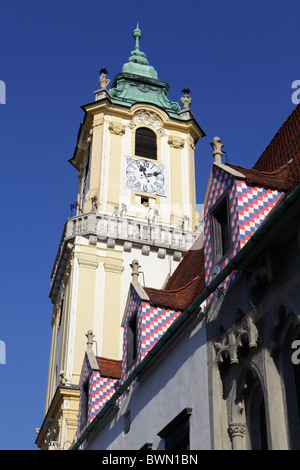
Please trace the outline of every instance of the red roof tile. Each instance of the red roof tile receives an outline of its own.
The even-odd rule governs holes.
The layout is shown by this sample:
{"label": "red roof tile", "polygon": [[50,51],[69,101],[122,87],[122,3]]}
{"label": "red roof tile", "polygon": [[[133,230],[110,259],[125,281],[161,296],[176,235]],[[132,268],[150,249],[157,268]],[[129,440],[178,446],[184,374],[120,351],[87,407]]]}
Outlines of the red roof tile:
{"label": "red roof tile", "polygon": [[100,372],[103,377],[107,377],[116,379],[120,379],[121,377],[122,369],[121,371],[122,366],[122,362],[121,360],[117,360],[109,359],[101,357],[96,357]]}
{"label": "red roof tile", "polygon": [[161,307],[174,310],[184,311],[196,298],[203,290],[205,287],[205,281],[204,276],[203,267],[199,266],[199,271],[203,271],[196,278],[191,281],[186,285],[178,289],[172,290],[162,290],[151,288],[144,287],[145,291],[149,297],[151,304]]}
{"label": "red roof tile", "polygon": [[186,285],[193,279],[200,274],[202,268],[204,264],[204,249],[203,247],[199,249],[191,249],[187,252],[182,260],[174,272],[165,285],[164,290],[172,290],[177,289]]}
{"label": "red roof tile", "polygon": [[254,170],[272,172],[278,169],[292,159],[296,159],[299,163],[300,155],[300,104],[298,104],[293,111],[282,125],[253,167]]}
{"label": "red roof tile", "polygon": [[287,193],[294,189],[296,185],[300,183],[300,104],[298,104],[290,115],[282,125],[253,167],[249,169],[229,163],[226,164],[245,175],[246,182],[250,185],[262,186],[266,188],[276,189]]}
{"label": "red roof tile", "polygon": [[145,287],[144,288],[152,304],[158,306],[175,310],[185,310],[195,299],[202,291],[205,287],[204,262],[204,252],[203,247],[200,249],[190,249],[186,254],[172,275],[167,282],[164,289],[156,289]]}
{"label": "red roof tile", "polygon": [[225,164],[241,173],[245,176],[245,182],[250,186],[257,186],[280,191],[285,192],[289,190],[291,185],[291,179],[293,178],[291,162],[272,172],[265,172],[252,169],[248,169],[244,167],[230,163]]}

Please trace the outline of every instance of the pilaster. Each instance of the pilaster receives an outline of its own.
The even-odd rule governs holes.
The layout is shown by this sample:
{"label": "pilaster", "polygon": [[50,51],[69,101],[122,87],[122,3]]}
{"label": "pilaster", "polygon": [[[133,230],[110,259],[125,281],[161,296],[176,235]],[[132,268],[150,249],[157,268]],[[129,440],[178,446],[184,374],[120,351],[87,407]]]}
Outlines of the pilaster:
{"label": "pilaster", "polygon": [[90,172],[90,178],[89,189],[87,194],[84,208],[84,212],[88,212],[92,210],[92,198],[96,197],[99,201],[100,184],[101,182],[102,160],[103,134],[104,132],[104,117],[102,113],[94,117],[92,137],[91,151]]}
{"label": "pilaster", "polygon": [[75,331],[74,358],[72,372],[72,383],[78,384],[81,371],[83,354],[85,349],[85,334],[88,329],[93,329],[94,315],[95,290],[96,286],[96,272],[99,262],[99,258],[97,254],[97,247],[94,245],[75,245],[76,249],[74,252],[78,266],[77,298]]}
{"label": "pilaster", "polygon": [[103,324],[103,331],[106,333],[103,335],[102,352],[102,356],[114,359],[120,359],[120,335],[116,333],[120,331],[120,325],[121,321],[120,317],[121,305],[121,275],[124,269],[122,255],[122,251],[114,249],[107,248],[106,253],[106,258],[104,263],[105,277],[104,307]]}

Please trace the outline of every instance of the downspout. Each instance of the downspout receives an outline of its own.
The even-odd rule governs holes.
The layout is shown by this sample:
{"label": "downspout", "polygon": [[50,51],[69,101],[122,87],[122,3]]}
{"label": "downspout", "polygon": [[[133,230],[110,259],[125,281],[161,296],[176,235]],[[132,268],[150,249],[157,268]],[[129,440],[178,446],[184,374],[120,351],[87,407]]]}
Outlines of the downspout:
{"label": "downspout", "polygon": [[107,411],[113,407],[117,401],[148,364],[170,339],[181,326],[217,288],[233,270],[237,269],[238,267],[245,258],[255,247],[261,243],[265,236],[278,221],[289,209],[296,201],[300,196],[300,183],[288,196],[287,195],[270,216],[260,226],[246,243],[243,248],[239,251],[225,267],[210,283],[183,313],[177,317],[168,329],[128,377],[107,402],[104,406],[87,427],[72,447],[71,450],[77,450]]}

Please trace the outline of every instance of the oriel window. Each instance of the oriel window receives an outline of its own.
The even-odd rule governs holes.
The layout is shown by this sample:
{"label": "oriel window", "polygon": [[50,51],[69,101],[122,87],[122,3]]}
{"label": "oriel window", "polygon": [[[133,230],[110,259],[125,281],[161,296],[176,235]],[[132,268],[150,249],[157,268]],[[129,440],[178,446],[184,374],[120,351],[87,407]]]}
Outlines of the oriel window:
{"label": "oriel window", "polygon": [[136,130],[135,137],[135,155],[151,159],[157,159],[157,143],[156,136],[155,132],[148,128],[141,127]]}

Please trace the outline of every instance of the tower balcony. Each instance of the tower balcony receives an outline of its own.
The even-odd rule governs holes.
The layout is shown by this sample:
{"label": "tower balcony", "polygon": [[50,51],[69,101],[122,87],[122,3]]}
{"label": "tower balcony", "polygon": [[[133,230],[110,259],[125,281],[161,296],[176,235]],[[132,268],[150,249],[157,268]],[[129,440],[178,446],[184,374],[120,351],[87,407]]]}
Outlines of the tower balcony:
{"label": "tower balcony", "polygon": [[156,222],[146,219],[116,215],[108,215],[107,213],[95,212],[92,212],[71,217],[66,221],[51,275],[50,299],[54,303],[64,275],[66,264],[73,246],[76,237],[83,237],[87,239],[89,243],[95,245],[99,242],[105,243],[107,247],[112,248],[116,246],[123,247],[124,252],[130,252],[133,246],[141,248],[141,253],[145,255],[149,254],[150,250],[156,251],[158,257],[163,258],[167,254],[172,255],[175,260],[179,261],[185,253],[189,250],[200,235],[200,232],[190,230],[183,225],[178,227],[169,224]]}

